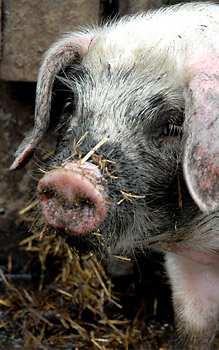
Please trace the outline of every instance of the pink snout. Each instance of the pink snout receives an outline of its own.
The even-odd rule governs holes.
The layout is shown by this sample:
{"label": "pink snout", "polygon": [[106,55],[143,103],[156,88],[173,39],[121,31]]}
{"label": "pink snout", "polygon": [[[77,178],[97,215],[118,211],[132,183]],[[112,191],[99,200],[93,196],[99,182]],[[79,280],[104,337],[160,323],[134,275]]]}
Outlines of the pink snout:
{"label": "pink snout", "polygon": [[65,167],[56,169],[49,172],[40,180],[37,188],[38,196],[41,202],[42,212],[47,223],[51,226],[58,229],[63,229],[74,235],[80,235],[88,233],[98,228],[98,227],[104,220],[107,214],[106,197],[104,194],[103,188],[100,184],[101,175],[97,167],[89,162],[82,165],[75,162],[65,164]]}

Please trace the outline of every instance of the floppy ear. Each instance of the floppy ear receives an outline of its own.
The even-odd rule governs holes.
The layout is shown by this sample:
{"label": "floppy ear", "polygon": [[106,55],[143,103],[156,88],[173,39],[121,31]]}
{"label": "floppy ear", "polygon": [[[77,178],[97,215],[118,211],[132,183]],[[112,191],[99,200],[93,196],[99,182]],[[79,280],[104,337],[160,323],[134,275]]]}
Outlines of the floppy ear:
{"label": "floppy ear", "polygon": [[73,63],[78,59],[82,58],[87,53],[94,36],[90,33],[70,33],[52,46],[47,52],[42,63],[38,76],[36,92],[35,113],[34,127],[32,132],[26,137],[19,147],[16,153],[16,157],[10,168],[10,171],[22,166],[27,162],[42,139],[49,126],[50,116],[51,99],[53,86],[57,74],[68,65]]}
{"label": "floppy ear", "polygon": [[186,141],[184,157],[184,173],[188,187],[193,198],[202,211],[209,212],[219,209],[219,58],[211,58],[207,57],[204,61],[198,62],[191,67],[190,72],[190,77],[188,86],[185,92],[185,100],[186,104],[185,115],[185,131]]}

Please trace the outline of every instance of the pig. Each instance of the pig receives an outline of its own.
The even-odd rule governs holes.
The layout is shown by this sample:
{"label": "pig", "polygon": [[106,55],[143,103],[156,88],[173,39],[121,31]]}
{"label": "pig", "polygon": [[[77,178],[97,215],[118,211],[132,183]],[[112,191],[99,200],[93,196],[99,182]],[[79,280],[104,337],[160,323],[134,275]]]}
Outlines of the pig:
{"label": "pig", "polygon": [[165,256],[165,266],[172,290],[172,295],[178,334],[178,349],[211,349],[218,326],[219,315],[219,96],[219,7],[215,4],[198,2],[178,5],[122,18],[102,25],[82,29],[77,32],[68,33],[52,45],[46,53],[39,71],[36,93],[35,124],[33,130],[19,147],[11,169],[22,167],[30,158],[54,122],[51,110],[56,82],[62,82],[69,95],[59,121],[57,145],[54,156],[47,165],[49,169],[41,178],[36,189],[45,222],[55,230],[80,239],[92,237],[91,233],[98,233],[111,254],[121,253],[128,254],[136,249],[161,251]]}

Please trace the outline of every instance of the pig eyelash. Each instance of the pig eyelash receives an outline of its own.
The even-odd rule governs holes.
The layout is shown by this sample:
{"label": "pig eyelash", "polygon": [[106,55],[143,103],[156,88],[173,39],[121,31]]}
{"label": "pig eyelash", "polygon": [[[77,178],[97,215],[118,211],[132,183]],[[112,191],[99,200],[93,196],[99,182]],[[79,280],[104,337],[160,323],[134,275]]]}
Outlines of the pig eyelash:
{"label": "pig eyelash", "polygon": [[168,124],[166,125],[165,126],[163,130],[162,135],[163,136],[172,136],[170,137],[182,136],[183,130],[182,126],[172,124]]}
{"label": "pig eyelash", "polygon": [[68,97],[66,100],[66,101],[63,107],[63,113],[72,113],[74,110],[75,106],[74,101],[72,97]]}
{"label": "pig eyelash", "polygon": [[71,105],[72,107],[72,100],[71,99],[67,99],[67,102],[65,104],[63,109],[64,109],[65,112]]}

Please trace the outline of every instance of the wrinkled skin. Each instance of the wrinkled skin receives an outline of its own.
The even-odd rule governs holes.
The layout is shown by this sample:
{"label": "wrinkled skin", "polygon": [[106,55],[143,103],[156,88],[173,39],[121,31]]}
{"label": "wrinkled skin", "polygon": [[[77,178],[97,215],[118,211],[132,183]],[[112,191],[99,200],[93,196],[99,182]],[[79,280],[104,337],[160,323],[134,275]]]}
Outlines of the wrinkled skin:
{"label": "wrinkled skin", "polygon": [[[18,150],[12,169],[22,166],[32,154],[47,130],[54,122],[50,108],[56,75],[61,75],[61,81],[68,93],[66,107],[58,121],[58,140],[55,155],[46,166],[51,170],[39,183],[38,192],[46,222],[70,236],[83,235],[83,240],[92,243],[95,231],[101,235],[100,249],[108,254],[131,254],[137,249],[146,250],[150,248],[164,252],[166,257],[166,267],[172,288],[176,319],[181,344],[178,349],[210,349],[219,322],[219,241],[218,144],[219,125],[217,95],[219,84],[219,44],[215,39],[219,32],[219,19],[216,5],[189,4],[181,7],[173,7],[163,12],[123,19],[120,23],[79,34],[71,34],[52,46],[45,57],[38,78],[35,121],[34,129]],[[68,223],[69,213],[73,213],[73,218],[78,218],[83,204],[83,224],[76,228]],[[93,178],[85,168],[95,168]],[[73,193],[70,184],[76,184],[77,191]],[[88,157],[89,152],[98,145],[96,151]],[[71,189],[66,192],[63,182]],[[78,202],[71,206],[70,200]],[[104,213],[102,222],[99,213]],[[84,198],[87,188],[88,196]]]}

